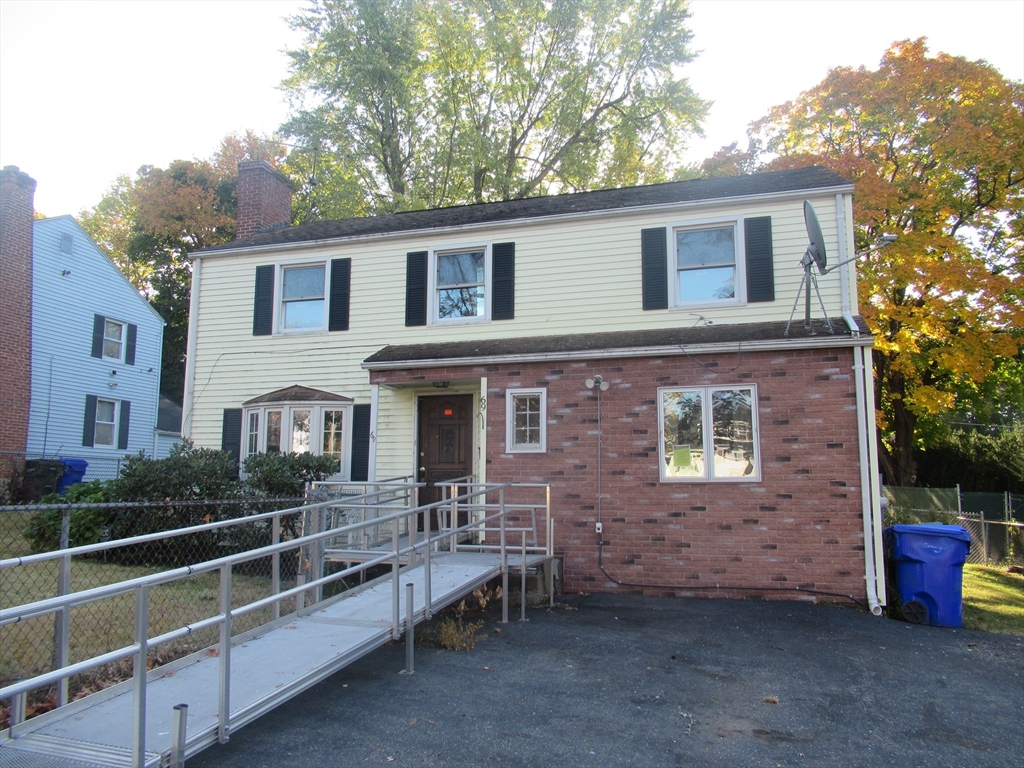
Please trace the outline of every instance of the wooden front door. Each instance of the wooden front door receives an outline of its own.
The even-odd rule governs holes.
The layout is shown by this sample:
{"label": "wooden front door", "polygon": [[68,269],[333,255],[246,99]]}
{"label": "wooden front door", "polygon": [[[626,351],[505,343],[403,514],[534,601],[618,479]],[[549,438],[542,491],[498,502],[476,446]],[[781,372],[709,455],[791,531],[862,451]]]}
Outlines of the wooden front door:
{"label": "wooden front door", "polygon": [[[418,407],[418,480],[428,484],[420,490],[419,499],[421,505],[441,501],[445,491],[436,487],[436,483],[463,477],[472,474],[473,394],[420,397]],[[439,526],[436,517],[432,515],[431,529],[435,529]]]}

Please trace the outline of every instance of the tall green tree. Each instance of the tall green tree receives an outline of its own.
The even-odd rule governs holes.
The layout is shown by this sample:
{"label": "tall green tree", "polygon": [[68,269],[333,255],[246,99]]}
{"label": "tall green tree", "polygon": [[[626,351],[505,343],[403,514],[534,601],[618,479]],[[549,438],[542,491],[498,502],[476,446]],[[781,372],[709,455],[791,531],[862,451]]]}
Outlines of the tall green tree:
{"label": "tall green tree", "polygon": [[292,73],[284,84],[292,100],[293,118],[281,129],[304,147],[328,158],[349,185],[356,180],[362,198],[350,204],[359,210],[386,211],[519,198],[543,193],[661,181],[674,169],[673,160],[688,134],[698,130],[707,108],[679,72],[693,58],[686,0],[314,0],[309,10],[291,19],[293,27],[305,33],[304,45],[290,52]]}
{"label": "tall green tree", "polygon": [[183,395],[192,266],[187,253],[234,239],[237,210],[237,166],[240,161],[259,158],[278,165],[285,154],[280,146],[249,133],[227,136],[210,160],[175,160],[165,168],[142,166],[134,178],[119,177],[96,207],[79,215],[82,225],[165,321],[161,375],[161,393],[180,403]]}
{"label": "tall green tree", "polygon": [[877,70],[839,68],[794,101],[778,106],[752,127],[753,145],[778,168],[822,163],[855,182],[854,216],[859,250],[883,233],[896,232],[900,240],[860,263],[862,311],[875,336],[874,362],[882,468],[890,484],[913,485],[917,471],[913,455],[923,421],[958,408],[958,396],[974,392],[992,377],[1017,368],[1004,363],[1018,355],[1023,339],[1014,331],[1024,326],[1024,84],[1010,81],[989,65],[943,54],[929,57],[924,39],[898,42],[885,53]]}

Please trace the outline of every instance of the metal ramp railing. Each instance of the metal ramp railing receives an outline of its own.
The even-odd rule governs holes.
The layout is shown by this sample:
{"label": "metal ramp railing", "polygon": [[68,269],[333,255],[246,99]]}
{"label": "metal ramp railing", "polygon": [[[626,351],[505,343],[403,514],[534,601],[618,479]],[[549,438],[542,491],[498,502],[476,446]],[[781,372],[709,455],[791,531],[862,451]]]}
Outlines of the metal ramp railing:
{"label": "metal ramp railing", "polygon": [[[132,643],[0,688],[0,699],[11,700],[15,711],[29,691],[63,682],[70,676],[124,659],[132,659],[131,679],[28,721],[15,717],[10,728],[0,736],[6,765],[37,764],[40,754],[57,758],[88,754],[93,764],[143,766],[181,763],[188,756],[217,741],[226,741],[232,732],[383,643],[401,637],[401,582],[408,586],[405,629],[499,575],[503,577],[503,621],[507,621],[508,570],[525,572],[553,555],[550,525],[543,552],[528,546],[524,532],[518,551],[509,540],[506,485],[483,485],[431,505],[399,509],[236,554],[62,596],[40,600],[0,611],[0,627],[85,606],[118,594],[133,597]],[[160,633],[150,631],[151,595],[161,587],[205,573],[216,574],[219,583],[217,613],[198,621]],[[331,539],[356,536],[371,528],[391,528],[391,548],[362,550],[363,560],[329,575],[314,567],[311,578],[286,589],[279,588],[282,554],[319,552]],[[216,645],[165,666],[147,669],[151,651],[178,638],[214,626],[219,632]],[[269,558],[271,594],[243,602],[233,590],[235,572]],[[457,505],[477,506],[481,514],[465,525],[417,535],[417,521],[440,509],[457,521]],[[13,569],[32,559],[59,558],[136,544],[149,536],[0,561],[0,568]],[[380,501],[381,511],[391,509],[393,498],[378,497],[381,489],[307,505],[303,513]],[[323,587],[373,568],[387,567],[391,572],[325,601],[321,599]],[[296,512],[292,509],[169,532],[165,536],[271,518],[277,532],[281,515]],[[241,635],[233,632],[234,623],[247,615],[270,610],[269,621]],[[293,601],[294,611],[282,612],[284,601]],[[175,708],[182,700],[195,710]],[[410,532],[403,544],[400,530]]]}

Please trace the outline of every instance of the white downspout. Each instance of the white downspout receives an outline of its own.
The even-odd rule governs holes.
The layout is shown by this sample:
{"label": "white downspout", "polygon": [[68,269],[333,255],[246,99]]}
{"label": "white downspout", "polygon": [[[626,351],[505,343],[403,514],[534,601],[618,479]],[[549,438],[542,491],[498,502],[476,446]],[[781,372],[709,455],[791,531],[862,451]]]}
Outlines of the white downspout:
{"label": "white downspout", "polygon": [[880,478],[878,455],[877,429],[875,417],[876,406],[874,389],[872,352],[870,348],[862,348],[865,370],[866,402],[868,437],[870,483],[872,507],[875,512],[873,516],[873,543],[874,547],[877,596],[880,605],[887,605],[882,534],[883,523],[882,516]]}
{"label": "white downspout", "polygon": [[[858,433],[858,443],[861,483],[863,537],[864,545],[866,594],[870,611],[876,616],[881,615],[884,602],[884,588],[880,589],[879,574],[884,574],[881,558],[881,525],[877,512],[880,508],[878,501],[875,444],[873,390],[871,378],[870,352],[866,355],[863,347],[853,347]],[[860,337],[860,330],[853,315],[856,282],[850,280],[852,264],[840,269],[840,289],[842,315],[853,337]],[[838,242],[838,261],[844,261],[848,256],[846,195],[836,194],[836,215]]]}
{"label": "white downspout", "polygon": [[189,320],[187,342],[186,364],[183,400],[183,415],[181,429],[181,438],[191,438],[194,403],[195,380],[196,368],[195,364],[198,324],[199,297],[200,289],[202,260],[197,258],[193,260],[190,299]]}

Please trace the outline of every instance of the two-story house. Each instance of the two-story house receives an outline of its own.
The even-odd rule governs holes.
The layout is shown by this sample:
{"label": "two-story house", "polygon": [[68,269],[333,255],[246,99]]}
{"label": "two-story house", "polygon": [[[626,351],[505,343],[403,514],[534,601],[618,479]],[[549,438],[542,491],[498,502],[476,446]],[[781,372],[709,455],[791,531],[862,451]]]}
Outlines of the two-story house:
{"label": "two-story house", "polygon": [[883,602],[870,336],[858,315],[854,263],[819,276],[811,327],[805,326],[803,306],[789,325],[805,273],[801,263],[808,246],[804,201],[815,209],[831,264],[853,257],[851,183],[822,168],[680,182],[289,226],[291,185],[263,162],[240,166],[238,240],[195,253],[183,432],[201,445],[222,446],[243,456],[260,451],[309,451],[336,456],[341,474],[354,480],[413,475],[429,483],[470,474],[485,482],[549,482],[567,590],[775,596],[850,595],[873,606]]}
{"label": "two-story house", "polygon": [[163,320],[70,215],[32,220],[32,204],[35,182],[12,165],[3,169],[5,194],[4,249],[5,274],[11,277],[3,291],[22,308],[16,315],[5,319],[4,337],[19,339],[17,374],[3,384],[22,400],[8,415],[21,426],[5,445],[9,455],[22,455],[25,459],[71,457],[87,460],[86,480],[115,477],[123,456],[142,451],[153,456],[158,441],[157,424]]}

